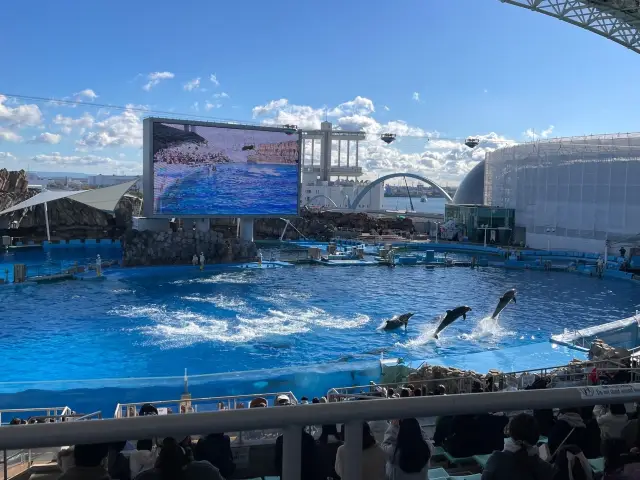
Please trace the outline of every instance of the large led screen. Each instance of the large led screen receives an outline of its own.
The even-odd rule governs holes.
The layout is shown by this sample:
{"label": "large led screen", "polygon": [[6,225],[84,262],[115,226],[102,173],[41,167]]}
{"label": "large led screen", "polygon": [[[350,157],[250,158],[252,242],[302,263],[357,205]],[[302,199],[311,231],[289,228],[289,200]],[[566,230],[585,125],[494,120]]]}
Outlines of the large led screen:
{"label": "large led screen", "polygon": [[209,124],[182,124],[154,121],[147,124],[151,129],[151,134],[144,137],[151,142],[153,186],[153,216],[234,216],[294,216],[298,214],[299,185],[299,134],[294,131],[260,129],[255,127]]}

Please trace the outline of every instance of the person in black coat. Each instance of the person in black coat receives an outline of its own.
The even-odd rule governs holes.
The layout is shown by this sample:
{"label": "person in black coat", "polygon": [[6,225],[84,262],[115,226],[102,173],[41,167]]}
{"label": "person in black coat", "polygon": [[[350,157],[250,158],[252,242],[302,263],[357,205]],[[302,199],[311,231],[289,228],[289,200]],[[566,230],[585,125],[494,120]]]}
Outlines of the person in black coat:
{"label": "person in black coat", "polygon": [[218,469],[223,477],[228,478],[235,472],[236,466],[233,459],[229,436],[222,433],[214,433],[200,439],[194,449],[194,454],[195,460],[201,461],[205,460],[209,462]]}

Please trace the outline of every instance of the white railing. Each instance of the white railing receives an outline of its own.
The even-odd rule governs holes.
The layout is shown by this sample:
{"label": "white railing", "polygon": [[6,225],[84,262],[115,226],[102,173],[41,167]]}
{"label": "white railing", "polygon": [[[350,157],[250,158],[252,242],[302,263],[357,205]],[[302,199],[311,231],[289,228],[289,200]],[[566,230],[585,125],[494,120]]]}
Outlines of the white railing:
{"label": "white railing", "polygon": [[[197,412],[198,406],[204,404],[215,405],[218,410],[229,409],[248,408],[251,400],[258,398],[273,399],[271,403],[273,405],[276,398],[281,395],[286,395],[292,404],[297,404],[298,400],[291,391],[268,393],[259,393],[243,395],[214,397],[192,398],[182,398],[179,400],[167,400],[136,402],[117,404],[116,409],[114,414],[114,418],[120,418],[137,416],[138,407],[148,404],[150,404],[157,408],[162,406],[177,407],[175,413],[190,413]],[[192,411],[183,410],[179,407],[189,405],[193,407]]]}
{"label": "white railing", "polygon": [[245,409],[183,415],[149,416],[88,422],[69,422],[0,427],[0,450],[119,441],[124,438],[135,439],[171,436],[178,438],[205,431],[225,432],[235,430],[243,431],[276,428],[284,428],[283,459],[283,480],[295,480],[300,478],[301,466],[301,436],[303,427],[310,424],[344,424],[346,457],[344,480],[358,480],[362,477],[362,421],[446,415],[458,415],[505,411],[585,406],[589,405],[632,402],[640,399],[640,384],[627,384],[608,387],[603,386],[437,396],[394,399],[376,399],[365,402],[349,402],[303,405],[288,407]]}
{"label": "white railing", "polygon": [[[71,415],[73,411],[67,406],[62,407],[38,407],[15,409],[0,409],[0,424],[7,423],[7,414],[13,414],[9,420],[10,422],[16,414],[33,414],[28,417],[33,417],[58,418]],[[5,418],[3,419],[3,414]]]}

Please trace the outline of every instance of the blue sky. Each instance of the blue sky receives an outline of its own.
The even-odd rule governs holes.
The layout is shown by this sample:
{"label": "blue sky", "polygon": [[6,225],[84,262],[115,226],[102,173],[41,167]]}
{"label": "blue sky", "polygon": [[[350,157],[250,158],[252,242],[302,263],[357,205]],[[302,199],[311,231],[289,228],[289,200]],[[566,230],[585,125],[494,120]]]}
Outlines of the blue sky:
{"label": "blue sky", "polygon": [[[494,0],[408,0],[401,2],[351,0],[315,2],[213,1],[143,1],[73,2],[6,3],[0,43],[4,48],[0,62],[0,93],[72,99],[115,105],[136,105],[155,110],[242,121],[277,123],[285,119],[304,127],[314,126],[330,111],[334,123],[371,132],[395,131],[401,140],[388,149],[376,144],[363,149],[371,175],[407,168],[455,182],[490,148],[530,138],[529,130],[552,137],[635,130],[639,102],[636,79],[640,77],[640,57],[620,45],[574,26]],[[0,167],[38,170],[135,173],[141,171],[141,111],[72,107],[8,97],[0,105]],[[483,149],[465,151],[458,140],[471,135],[488,136]],[[435,131],[452,140],[427,145],[424,137]],[[200,79],[197,88],[184,89],[193,80]],[[144,89],[157,76],[159,81]]]}

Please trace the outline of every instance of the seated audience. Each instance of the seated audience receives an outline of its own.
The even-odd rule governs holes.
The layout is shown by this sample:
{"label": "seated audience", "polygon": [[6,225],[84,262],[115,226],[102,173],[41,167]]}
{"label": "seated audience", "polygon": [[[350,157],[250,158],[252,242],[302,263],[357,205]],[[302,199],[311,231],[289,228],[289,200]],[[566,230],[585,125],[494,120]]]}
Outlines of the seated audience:
{"label": "seated audience", "polygon": [[428,479],[428,472],[431,455],[431,446],[425,438],[418,421],[414,418],[392,421],[387,431],[382,447],[386,455],[386,471],[388,480]]}
{"label": "seated audience", "polygon": [[604,475],[603,480],[635,480],[640,479],[640,458],[635,455],[631,456],[625,455],[628,450],[625,440],[620,438],[608,438],[603,443],[604,467]]}
{"label": "seated audience", "polygon": [[563,444],[554,455],[554,465],[556,473],[552,480],[593,480],[593,470],[583,452],[577,445],[571,445]]}
{"label": "seated audience", "polygon": [[123,451],[127,443],[126,441],[109,444],[109,448],[107,460],[107,465],[109,476],[114,480],[130,480],[131,477],[129,459],[123,455],[122,451]]}
{"label": "seated audience", "polygon": [[236,468],[233,458],[229,436],[222,433],[214,433],[200,439],[196,445],[194,453],[195,460],[201,461],[205,460],[210,462],[213,465],[218,468],[223,477],[228,478],[233,474]]}
{"label": "seated audience", "polygon": [[584,455],[589,459],[597,458],[600,457],[601,443],[601,435],[600,428],[596,419],[593,414],[593,408],[589,406],[581,408],[581,416],[586,426],[586,436],[583,451]]}
{"label": "seated audience", "polygon": [[[302,429],[301,450],[301,480],[314,480],[316,471],[315,469],[316,461],[316,446],[314,438],[310,434],[303,430]],[[283,442],[283,436],[281,435],[276,438],[275,461],[275,467],[279,476],[282,476]],[[324,426],[323,428],[323,435],[324,433]]]}
{"label": "seated audience", "polygon": [[158,451],[154,448],[152,439],[146,439],[142,440],[137,440],[136,449],[131,452],[129,456],[129,463],[131,475],[131,478],[134,478],[141,473],[147,470],[154,468],[157,458]]}
{"label": "seated audience", "polygon": [[[385,480],[385,475],[386,455],[384,451],[377,442],[372,434],[368,424],[364,421],[362,435],[362,472],[361,476],[362,480]],[[344,472],[343,468],[345,461],[346,451],[344,445],[337,448],[335,464],[335,471],[340,477],[344,477]]]}
{"label": "seated audience", "polygon": [[600,410],[600,414],[597,418],[597,422],[600,428],[601,433],[601,437],[603,441],[610,438],[622,438],[622,432],[629,422],[627,415],[626,409],[624,404],[611,404],[608,408]]}
{"label": "seated audience", "polygon": [[561,409],[556,422],[549,433],[548,438],[548,445],[551,456],[557,451],[560,446],[565,445],[575,445],[579,447],[581,451],[588,450],[589,446],[587,442],[586,425],[580,414],[579,408],[568,408]]}
{"label": "seated audience", "polygon": [[104,461],[107,456],[109,447],[108,444],[92,444],[86,445],[80,444],[75,446],[73,450],[74,466],[71,467],[59,477],[59,480],[110,480],[110,476],[104,466]]}
{"label": "seated audience", "polygon": [[154,468],[143,472],[135,478],[138,480],[224,480],[218,469],[206,461],[190,461],[183,447],[173,438],[167,436],[164,440]]}
{"label": "seated audience", "polygon": [[536,445],[540,435],[537,423],[533,416],[523,413],[512,418],[508,427],[509,436],[504,443],[503,451],[496,451],[490,456],[482,474],[482,480],[509,480],[513,479],[524,480],[552,480],[554,473],[554,468],[539,457]]}

